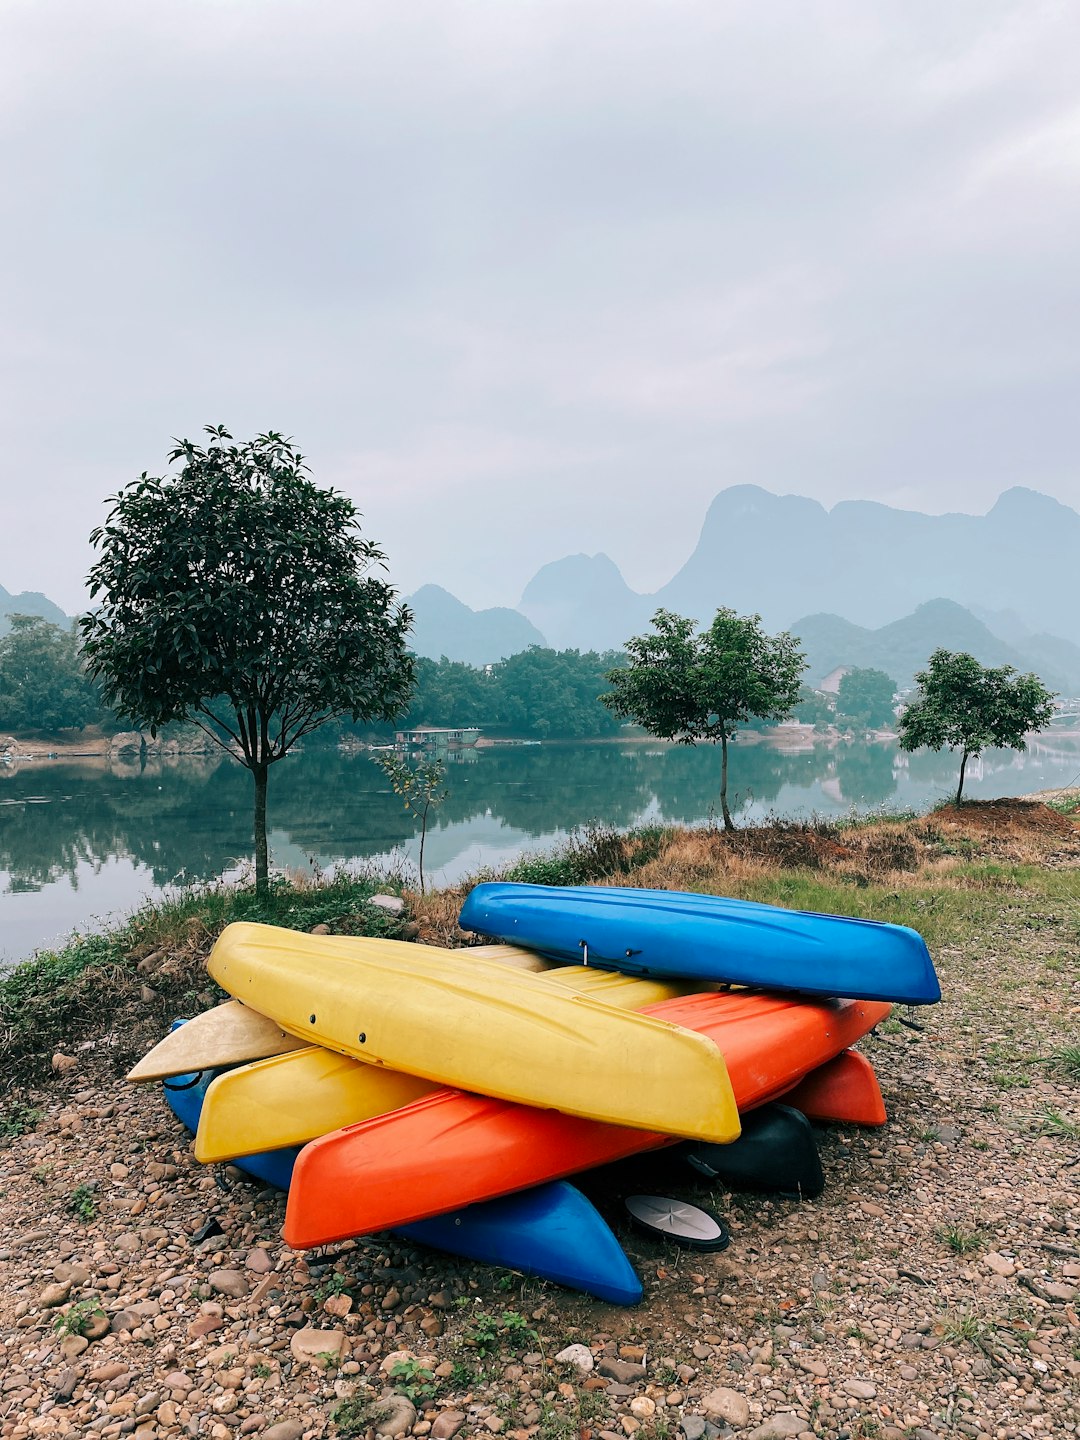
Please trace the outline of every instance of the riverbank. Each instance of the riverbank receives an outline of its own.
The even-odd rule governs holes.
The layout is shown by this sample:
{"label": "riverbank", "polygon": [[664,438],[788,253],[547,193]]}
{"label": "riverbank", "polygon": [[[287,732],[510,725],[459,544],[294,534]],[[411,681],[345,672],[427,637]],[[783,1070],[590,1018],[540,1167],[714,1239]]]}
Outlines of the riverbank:
{"label": "riverbank", "polygon": [[[0,983],[0,1048],[7,1076],[27,1083],[4,1097],[0,1159],[0,1252],[8,1277],[0,1299],[1,1435],[265,1436],[269,1440],[367,1433],[384,1389],[395,1391],[398,1428],[420,1436],[608,1437],[691,1440],[710,1435],[861,1437],[1037,1437],[1077,1433],[1073,1396],[1080,1378],[1080,1232],[1075,1205],[1078,1147],[1080,832],[1075,816],[1038,804],[1001,801],[852,825],[771,825],[737,832],[649,830],[627,838],[602,830],[514,868],[516,878],[693,888],[916,925],[928,938],[943,983],[944,1004],[918,1016],[922,1031],[888,1022],[863,1044],[880,1076],[891,1121],[878,1133],[835,1128],[819,1132],[828,1188],[814,1203],[712,1193],[668,1172],[662,1190],[716,1206],[734,1232],[728,1252],[694,1255],[636,1236],[622,1224],[613,1193],[596,1191],[646,1285],[643,1305],[626,1312],[380,1237],[299,1256],[280,1243],[281,1198],[226,1171],[224,1190],[192,1160],[188,1141],[154,1089],[134,1090],[119,1077],[175,1016],[214,1003],[203,965],[214,936],[227,920],[255,915],[251,894],[210,890],[36,962]],[[280,890],[271,919],[302,929],[394,933],[456,945],[461,890],[403,895],[400,921],[371,906],[376,880]],[[571,1343],[587,1347],[591,1370],[556,1359]]]}

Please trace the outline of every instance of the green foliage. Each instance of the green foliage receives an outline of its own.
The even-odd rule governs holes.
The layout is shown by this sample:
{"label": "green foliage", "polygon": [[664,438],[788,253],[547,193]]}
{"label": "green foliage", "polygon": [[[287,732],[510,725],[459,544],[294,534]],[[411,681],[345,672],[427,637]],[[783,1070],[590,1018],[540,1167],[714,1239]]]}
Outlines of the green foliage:
{"label": "green foliage", "polygon": [[43,1112],[19,1099],[11,1099],[6,1102],[0,1113],[0,1141],[9,1141],[15,1139],[32,1130],[42,1117]]}
{"label": "green foliage", "polygon": [[955,1223],[938,1229],[938,1236],[953,1253],[959,1256],[966,1256],[982,1249],[985,1245],[985,1235],[978,1229],[967,1229]]}
{"label": "green foliage", "polygon": [[92,1189],[87,1184],[79,1183],[72,1191],[68,1199],[67,1208],[80,1219],[88,1223],[96,1217],[97,1207]]}
{"label": "green foliage", "polygon": [[352,1440],[356,1437],[362,1437],[388,1413],[386,1403],[378,1400],[372,1395],[360,1395],[354,1394],[341,1401],[330,1411],[330,1419],[338,1435]]}
{"label": "green foliage", "polygon": [[490,666],[474,666],[442,657],[438,662],[421,656],[415,659],[415,682],[407,713],[401,720],[401,725],[480,726],[487,730],[504,730],[522,737],[545,739],[588,739],[615,734],[620,720],[599,702],[600,693],[607,688],[607,672],[625,661],[620,652],[595,653],[535,646]]}
{"label": "green foliage", "polygon": [[103,1308],[97,1300],[92,1298],[86,1298],[76,1302],[54,1317],[52,1324],[54,1332],[61,1337],[72,1336],[83,1336],[89,1328],[94,1318],[105,1313]]}
{"label": "green foliage", "polygon": [[960,804],[967,761],[989,747],[1026,750],[1026,734],[1046,728],[1053,714],[1053,696],[1034,674],[1018,675],[1012,666],[984,667],[969,654],[938,649],[930,658],[928,669],[915,675],[920,691],[902,715],[899,725],[900,747],[905,750],[950,748],[961,752],[962,757],[955,803]]}
{"label": "green foliage", "polygon": [[802,685],[799,691],[799,697],[791,712],[792,716],[801,723],[812,725],[823,731],[835,721],[835,710],[833,698],[824,692],[818,691]]}
{"label": "green foliage", "polygon": [[97,687],[85,670],[75,627],[69,630],[33,615],[13,614],[10,631],[0,639],[0,726],[14,730],[39,729],[50,731],[81,727],[102,718],[102,707]]}
{"label": "green foliage", "polygon": [[435,1397],[438,1389],[433,1372],[415,1358],[397,1360],[389,1371],[389,1380],[395,1390],[415,1403]]}
{"label": "green foliage", "polygon": [[88,579],[99,609],[81,619],[86,659],[109,704],[153,732],[168,721],[190,721],[239,758],[255,777],[256,888],[265,893],[268,878],[265,808],[267,767],[282,758],[299,739],[339,714],[357,720],[390,719],[405,706],[413,665],[404,647],[412,616],[376,572],[385,562],[381,550],[359,534],[357,512],[349,498],[312,483],[303,457],[290,441],[273,432],[238,445],[223,427],[207,427],[208,447],[180,441],[168,459],[182,462],[180,473],[160,479],[144,474],[112,499],[107,521],[89,537],[100,553]]}
{"label": "green foliage", "polygon": [[42,951],[0,977],[0,1059],[11,1079],[32,1079],[48,1073],[51,1053],[73,1032],[86,1028],[89,1017],[101,1007],[101,993],[107,986],[113,997],[125,980],[137,985],[136,959],[153,951],[192,953],[192,936],[205,936],[206,949],[223,927],[234,920],[259,921],[308,932],[315,924],[326,924],[336,933],[394,936],[400,934],[400,921],[365,903],[370,896],[387,887],[383,877],[355,877],[340,873],[326,883],[295,886],[276,878],[264,899],[252,887],[212,884],[193,888],[182,895],[148,904],[103,934],[76,935],[61,949]]}
{"label": "green foliage", "polygon": [[525,856],[501,872],[501,879],[523,883],[550,885],[576,885],[606,879],[645,864],[657,856],[669,831],[663,826],[643,826],[623,833],[608,825],[589,824],[573,830],[565,841],[551,851]]}
{"label": "green foliage", "polygon": [[483,1311],[471,1320],[465,1331],[465,1341],[483,1358],[499,1353],[503,1348],[521,1348],[536,1341],[537,1333],[525,1317],[515,1311],[504,1311],[499,1317]]}
{"label": "green foliage", "polygon": [[419,855],[419,875],[421,894],[425,890],[424,859],[427,827],[431,810],[438,807],[450,795],[446,783],[446,760],[438,754],[422,754],[410,757],[397,752],[377,753],[371,757],[387,777],[394,791],[402,798],[405,809],[419,820],[421,828]]}
{"label": "green foliage", "polygon": [[727,798],[727,750],[739,727],[752,719],[769,720],[786,718],[800,697],[800,678],[807,665],[795,639],[785,631],[772,638],[762,630],[760,616],[739,617],[732,609],[720,608],[707,631],[697,634],[696,622],[660,608],[653,617],[653,633],[632,638],[627,645],[628,667],[607,673],[612,690],[600,698],[615,713],[636,722],[655,735],[689,745],[704,741],[721,744],[723,756],[720,796],[725,828],[734,829]]}
{"label": "green foliage", "polygon": [[847,671],[841,679],[836,702],[837,719],[861,730],[891,726],[895,720],[893,704],[897,686],[893,678],[879,669],[855,667]]}
{"label": "green foliage", "polygon": [[493,666],[497,723],[515,732],[539,738],[592,738],[617,732],[620,719],[598,701],[608,682],[608,673],[622,658],[615,654],[582,653],[573,649],[559,652],[535,645]]}

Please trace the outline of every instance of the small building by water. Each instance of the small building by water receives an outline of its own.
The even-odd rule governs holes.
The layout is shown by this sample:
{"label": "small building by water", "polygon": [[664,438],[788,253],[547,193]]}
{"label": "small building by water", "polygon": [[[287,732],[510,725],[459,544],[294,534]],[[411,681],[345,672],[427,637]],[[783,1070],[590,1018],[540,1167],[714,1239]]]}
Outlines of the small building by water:
{"label": "small building by water", "polygon": [[481,734],[480,727],[439,727],[421,726],[410,729],[397,731],[395,735],[395,745],[411,748],[446,749],[471,748],[477,744]]}

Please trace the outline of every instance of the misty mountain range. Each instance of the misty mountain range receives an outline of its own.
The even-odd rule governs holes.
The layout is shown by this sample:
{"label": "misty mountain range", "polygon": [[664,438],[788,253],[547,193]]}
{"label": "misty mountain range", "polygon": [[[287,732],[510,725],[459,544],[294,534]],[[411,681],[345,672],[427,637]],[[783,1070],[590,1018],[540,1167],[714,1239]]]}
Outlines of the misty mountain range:
{"label": "misty mountain range", "polygon": [[810,664],[806,679],[815,684],[840,665],[883,668],[905,687],[937,646],[973,653],[983,664],[1009,664],[1038,673],[1054,691],[1080,694],[1080,613],[1073,576],[1080,551],[1080,514],[1050,498],[1020,486],[1004,492],[988,514],[931,516],[864,501],[843,502],[830,510],[809,498],[775,495],[756,486],[735,486],[721,492],[709,507],[696,548],[670,582],[651,595],[633,591],[608,555],[572,555],[546,565],[528,582],[516,610],[502,608],[473,612],[440,587],[426,586],[409,599],[417,611],[416,641],[418,653],[486,664],[542,638],[555,648],[616,649],[645,628],[660,605],[706,623],[720,606],[761,615],[769,630],[788,629],[800,637]]}
{"label": "misty mountain range", "polygon": [[[577,554],[544,565],[526,585],[518,606],[472,610],[442,587],[427,584],[407,599],[415,614],[414,647],[418,654],[482,666],[540,643],[559,649],[614,650],[645,628],[660,605],[707,624],[719,606],[761,615],[768,630],[789,629],[800,638],[809,663],[806,680],[815,685],[839,666],[874,666],[906,688],[937,646],[970,652],[983,663],[1035,671],[1051,689],[1072,696],[1080,694],[1080,613],[1075,575],[1080,548],[1080,513],[1021,486],[1005,491],[987,514],[930,516],[865,501],[844,502],[828,510],[815,501],[742,484],[720,492],[708,509],[696,548],[672,579],[652,595],[633,591],[609,556]],[[0,586],[0,635],[10,613],[21,611],[64,623],[64,613],[39,593],[12,596]]]}

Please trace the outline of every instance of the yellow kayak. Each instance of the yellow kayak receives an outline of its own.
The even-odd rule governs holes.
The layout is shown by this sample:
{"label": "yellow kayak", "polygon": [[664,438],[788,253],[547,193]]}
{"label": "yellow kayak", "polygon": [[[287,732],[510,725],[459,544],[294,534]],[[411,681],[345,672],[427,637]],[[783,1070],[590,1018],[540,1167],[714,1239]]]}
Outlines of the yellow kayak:
{"label": "yellow kayak", "polygon": [[[168,1034],[135,1065],[125,1078],[140,1084],[177,1075],[237,1065],[304,1048],[310,1042],[288,1034],[276,1022],[234,999],[196,1016]],[[548,960],[534,952],[509,944],[468,947],[459,953],[500,963],[513,968],[540,973],[558,967],[559,962]]]}
{"label": "yellow kayak", "polygon": [[262,924],[228,925],[216,942],[207,969],[219,985],[293,1034],[360,1060],[490,1096],[647,1131],[726,1142],[739,1134],[739,1119],[722,1053],[709,1038],[636,1011],[626,1011],[507,966],[407,942],[356,937],[311,936]]}
{"label": "yellow kayak", "polygon": [[[435,1082],[359,1061],[319,1047],[311,1047],[234,1069],[216,1078],[208,1088],[203,1104],[195,1144],[196,1159],[212,1164],[264,1151],[303,1144],[339,1128],[394,1110],[439,1087]],[[576,993],[588,994],[619,1009],[637,1009],[684,993],[686,987],[674,982],[660,982],[575,966],[553,968],[543,976],[544,983],[560,985]],[[456,951],[466,962],[476,950]]]}

